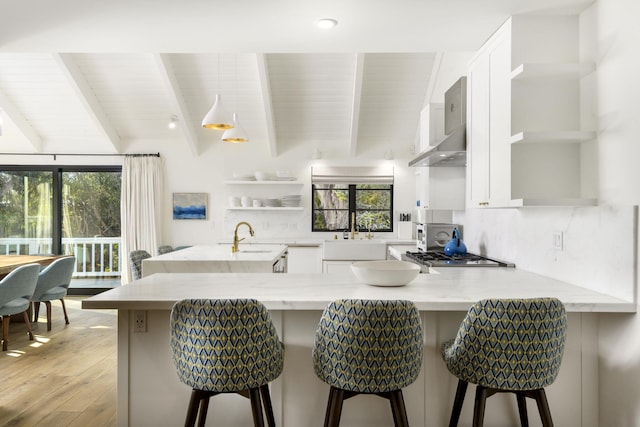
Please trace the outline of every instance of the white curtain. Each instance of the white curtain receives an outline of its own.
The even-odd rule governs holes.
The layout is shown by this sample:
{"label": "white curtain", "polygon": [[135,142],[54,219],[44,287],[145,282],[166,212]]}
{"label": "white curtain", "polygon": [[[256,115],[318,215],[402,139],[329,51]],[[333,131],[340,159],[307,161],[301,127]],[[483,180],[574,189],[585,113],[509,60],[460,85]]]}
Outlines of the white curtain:
{"label": "white curtain", "polygon": [[132,281],[129,263],[129,253],[134,250],[145,250],[154,256],[161,231],[163,184],[163,160],[156,156],[126,156],[124,160],[122,175],[121,208],[121,233],[122,237],[121,260],[121,272],[122,284],[126,284]]}

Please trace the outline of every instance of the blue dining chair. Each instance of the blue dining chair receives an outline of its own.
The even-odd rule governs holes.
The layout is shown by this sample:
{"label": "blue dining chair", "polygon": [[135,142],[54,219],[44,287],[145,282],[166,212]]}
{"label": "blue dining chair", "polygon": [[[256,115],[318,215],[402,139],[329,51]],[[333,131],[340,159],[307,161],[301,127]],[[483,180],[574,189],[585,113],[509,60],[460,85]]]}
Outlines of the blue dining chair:
{"label": "blue dining chair", "polygon": [[76,258],[73,256],[56,259],[39,273],[35,290],[31,299],[33,304],[34,318],[34,322],[37,322],[41,302],[45,302],[47,318],[47,331],[51,330],[52,316],[51,301],[60,299],[65,319],[65,324],[69,324],[64,298],[67,294],[68,289],[75,267]]}
{"label": "blue dining chair", "polygon": [[2,320],[3,329],[2,336],[2,351],[6,351],[8,346],[8,340],[9,326],[11,315],[23,313],[28,335],[30,340],[34,339],[27,311],[30,305],[30,300],[35,289],[40,268],[40,264],[28,264],[16,268],[0,281],[0,317]]}

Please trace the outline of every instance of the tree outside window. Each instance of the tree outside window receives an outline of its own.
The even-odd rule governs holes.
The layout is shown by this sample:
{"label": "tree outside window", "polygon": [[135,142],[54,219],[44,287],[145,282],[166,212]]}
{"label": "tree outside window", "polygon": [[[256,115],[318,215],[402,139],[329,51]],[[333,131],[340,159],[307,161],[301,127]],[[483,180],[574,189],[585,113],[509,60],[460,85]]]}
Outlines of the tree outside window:
{"label": "tree outside window", "polygon": [[313,184],[312,189],[312,231],[343,231],[351,229],[351,218],[355,213],[356,230],[361,231],[393,232],[392,218],[393,206],[393,185],[387,184],[332,184]]}

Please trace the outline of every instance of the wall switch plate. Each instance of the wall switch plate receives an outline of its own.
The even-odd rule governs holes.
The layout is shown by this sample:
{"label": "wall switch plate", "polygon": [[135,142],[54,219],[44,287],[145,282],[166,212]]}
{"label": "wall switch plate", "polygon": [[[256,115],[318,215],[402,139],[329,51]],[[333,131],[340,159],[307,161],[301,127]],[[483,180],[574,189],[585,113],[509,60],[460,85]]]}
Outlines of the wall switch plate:
{"label": "wall switch plate", "polygon": [[553,234],[553,245],[554,249],[561,251],[563,250],[563,235],[562,231],[555,231]]}
{"label": "wall switch plate", "polygon": [[146,311],[141,310],[137,310],[133,312],[133,332],[147,332],[147,315]]}

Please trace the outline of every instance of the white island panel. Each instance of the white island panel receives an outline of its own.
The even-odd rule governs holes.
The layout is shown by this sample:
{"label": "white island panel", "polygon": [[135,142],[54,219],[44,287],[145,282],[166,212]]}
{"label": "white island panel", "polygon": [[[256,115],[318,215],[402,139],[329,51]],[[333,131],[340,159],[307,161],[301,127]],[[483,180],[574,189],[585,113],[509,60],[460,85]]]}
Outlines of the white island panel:
{"label": "white island panel", "polygon": [[142,263],[143,277],[149,276],[156,273],[223,273],[230,272],[253,273],[261,272],[266,273],[273,272],[273,266],[282,256],[286,256],[287,246],[283,245],[262,245],[244,244],[240,242],[238,252],[231,252],[231,244],[203,245],[194,246],[145,259]]}
{"label": "white island panel", "polygon": [[[478,299],[490,297],[519,297],[556,296],[564,302],[568,312],[568,337],[562,366],[557,381],[546,390],[555,424],[572,427],[596,427],[598,394],[597,349],[597,318],[607,312],[634,312],[635,304],[565,283],[515,269],[495,268],[446,268],[435,274],[422,274],[406,286],[385,288],[360,284],[352,274],[264,274],[260,273],[188,274],[155,274],[132,283],[91,297],[83,301],[84,308],[118,309],[118,426],[182,425],[191,390],[178,380],[171,358],[169,343],[169,316],[172,305],[182,298],[232,298],[251,297],[263,301],[272,314],[279,335],[285,346],[285,364],[283,373],[272,385],[272,398],[278,426],[286,427],[321,425],[324,418],[329,387],[316,378],[311,361],[314,333],[322,311],[331,300],[342,298],[407,299],[414,301],[420,310],[424,331],[424,357],[423,368],[417,381],[404,390],[409,419],[412,426],[440,426],[447,425],[457,381],[447,370],[440,355],[440,344],[454,335],[469,306]],[[344,402],[342,427],[379,427],[393,425],[388,402],[372,396],[358,396]],[[249,401],[236,395],[212,398],[207,426],[233,427],[252,424]],[[514,397],[505,393],[487,400],[486,425],[507,427],[518,424],[517,408]],[[136,310],[147,311],[148,332],[132,333],[132,313]],[[473,387],[469,387],[460,425],[470,425],[473,407]],[[531,426],[541,425],[534,402],[528,404]]]}

